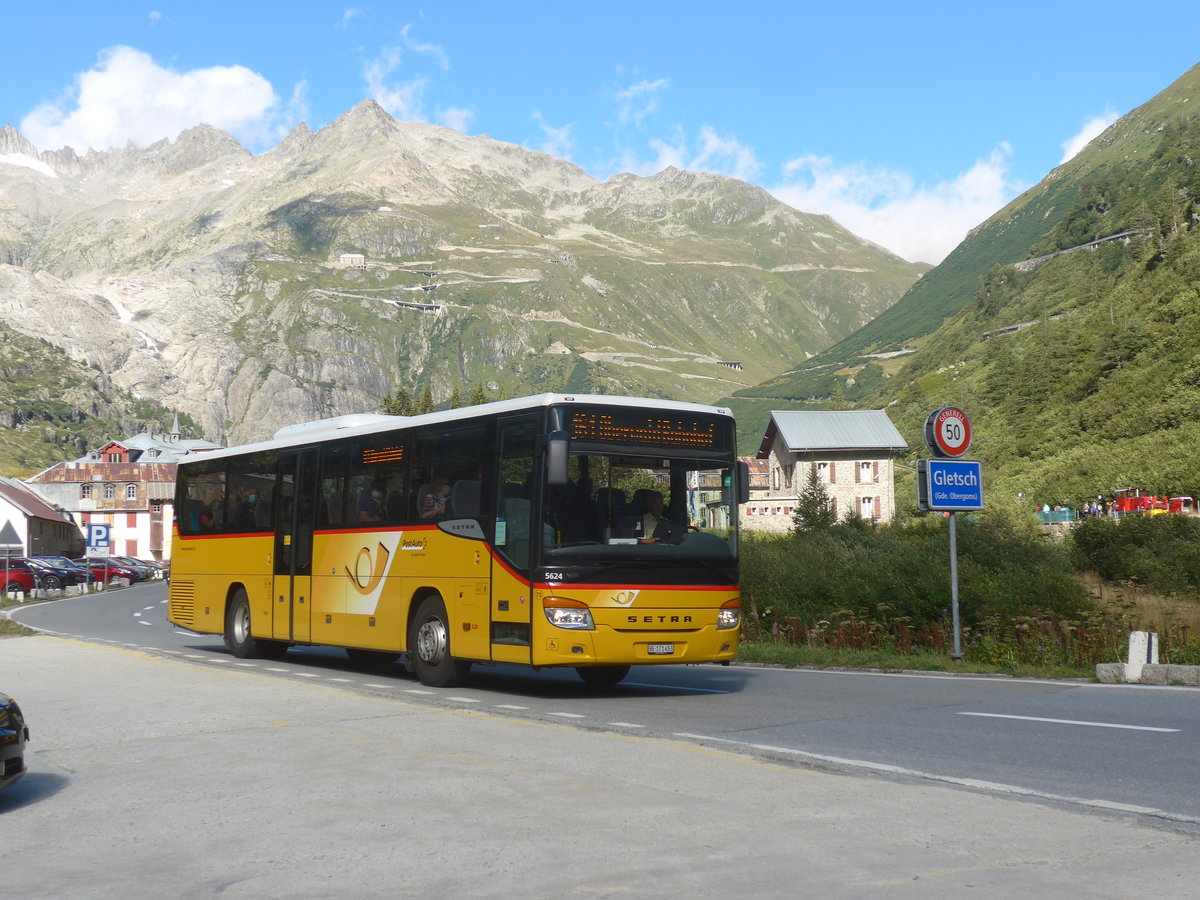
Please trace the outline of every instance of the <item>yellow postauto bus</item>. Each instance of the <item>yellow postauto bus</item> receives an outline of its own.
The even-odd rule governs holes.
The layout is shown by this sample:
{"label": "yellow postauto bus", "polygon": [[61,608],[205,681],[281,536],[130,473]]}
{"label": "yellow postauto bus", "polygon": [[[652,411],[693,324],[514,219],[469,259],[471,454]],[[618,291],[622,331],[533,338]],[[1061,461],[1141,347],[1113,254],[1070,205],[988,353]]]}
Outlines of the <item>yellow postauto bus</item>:
{"label": "yellow postauto bus", "polygon": [[736,654],[739,634],[737,511],[749,481],[736,456],[734,418],[724,409],[685,403],[609,396],[570,396],[549,394],[412,417],[350,416],[283,428],[269,441],[205,453],[178,466],[169,604],[169,621],[193,632],[221,635],[235,657],[277,657],[295,645],[336,645],[361,660],[404,660],[426,686],[461,684],[473,663],[509,663],[537,667],[573,667],[588,684],[614,684],[636,664],[729,662]]}

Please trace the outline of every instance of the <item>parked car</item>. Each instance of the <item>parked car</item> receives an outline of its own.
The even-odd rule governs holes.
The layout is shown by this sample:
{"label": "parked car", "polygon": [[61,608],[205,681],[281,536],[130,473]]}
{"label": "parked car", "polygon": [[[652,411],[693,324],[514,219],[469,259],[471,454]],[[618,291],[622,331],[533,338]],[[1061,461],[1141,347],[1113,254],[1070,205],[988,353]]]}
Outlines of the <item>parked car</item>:
{"label": "parked car", "polygon": [[50,590],[86,583],[91,580],[91,573],[79,569],[72,565],[66,566],[57,565],[39,557],[28,557],[23,560],[36,570],[40,577],[40,587]]}
{"label": "parked car", "polygon": [[29,739],[29,730],[19,706],[12,698],[4,694],[0,694],[0,789],[13,783],[25,773],[24,752],[25,746]]}
{"label": "parked car", "polygon": [[76,564],[85,566],[89,568],[97,582],[107,584],[117,578],[122,578],[132,582],[145,579],[140,578],[138,571],[105,557],[88,557],[73,560]]}
{"label": "parked car", "polygon": [[110,558],[119,563],[124,564],[134,569],[144,572],[145,579],[157,578],[161,577],[162,568],[156,563],[125,556],[117,556]]}
{"label": "parked car", "polygon": [[0,559],[0,589],[5,593],[13,593],[19,590],[25,593],[29,593],[40,586],[41,573],[22,558]]}
{"label": "parked car", "polygon": [[75,562],[66,556],[44,555],[37,555],[27,558],[34,561],[43,561],[53,567],[70,571],[75,575],[77,584],[86,584],[95,580],[91,570]]}

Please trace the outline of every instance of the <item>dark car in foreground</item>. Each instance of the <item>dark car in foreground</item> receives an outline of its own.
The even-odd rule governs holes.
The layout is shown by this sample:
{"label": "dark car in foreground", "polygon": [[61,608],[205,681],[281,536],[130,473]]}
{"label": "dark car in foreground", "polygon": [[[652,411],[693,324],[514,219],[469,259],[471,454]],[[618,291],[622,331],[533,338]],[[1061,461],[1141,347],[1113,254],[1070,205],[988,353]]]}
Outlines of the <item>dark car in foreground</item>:
{"label": "dark car in foreground", "polygon": [[48,590],[58,589],[82,584],[86,584],[92,580],[90,572],[86,572],[73,566],[62,566],[39,557],[29,557],[24,559],[37,573],[39,577],[39,586]]}
{"label": "dark car in foreground", "polygon": [[86,584],[95,580],[90,569],[75,562],[66,556],[54,555],[37,555],[28,557],[31,561],[43,563],[58,570],[64,570],[73,575],[77,584]]}
{"label": "dark car in foreground", "polygon": [[25,746],[29,740],[29,730],[19,706],[12,698],[4,694],[0,694],[0,789],[14,782],[25,773],[24,752]]}

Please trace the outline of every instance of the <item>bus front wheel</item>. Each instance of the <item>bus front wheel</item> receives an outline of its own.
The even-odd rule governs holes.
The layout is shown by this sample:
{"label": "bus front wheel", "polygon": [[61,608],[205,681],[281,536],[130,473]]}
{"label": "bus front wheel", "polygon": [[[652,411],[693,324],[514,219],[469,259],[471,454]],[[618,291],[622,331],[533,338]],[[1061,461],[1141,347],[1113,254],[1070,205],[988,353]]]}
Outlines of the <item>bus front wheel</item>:
{"label": "bus front wheel", "polygon": [[231,601],[227,610],[225,623],[224,642],[226,649],[236,658],[256,658],[279,659],[283,657],[289,646],[286,642],[258,639],[252,636],[250,607],[247,594],[244,589],[238,589]]}
{"label": "bus front wheel", "polygon": [[438,595],[430,595],[421,602],[410,626],[408,645],[408,654],[418,679],[425,685],[439,687],[450,687],[465,682],[471,663],[451,657],[449,622],[444,603]]}

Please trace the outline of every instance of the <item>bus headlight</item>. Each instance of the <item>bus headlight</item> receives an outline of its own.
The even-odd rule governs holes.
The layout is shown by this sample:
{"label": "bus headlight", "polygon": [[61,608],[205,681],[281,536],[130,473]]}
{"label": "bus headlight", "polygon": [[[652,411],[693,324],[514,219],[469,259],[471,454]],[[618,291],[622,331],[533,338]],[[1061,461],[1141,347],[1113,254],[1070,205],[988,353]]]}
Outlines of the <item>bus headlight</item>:
{"label": "bus headlight", "polygon": [[718,616],[717,625],[718,629],[729,629],[738,627],[740,620],[740,600],[736,599],[724,603],[718,612]]}
{"label": "bus headlight", "polygon": [[543,601],[544,612],[550,624],[560,628],[576,630],[594,630],[595,626],[589,609],[586,604],[580,601],[561,597],[545,597]]}

